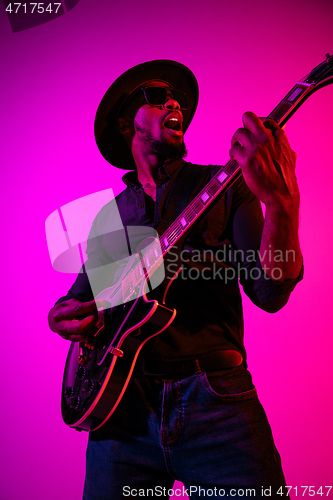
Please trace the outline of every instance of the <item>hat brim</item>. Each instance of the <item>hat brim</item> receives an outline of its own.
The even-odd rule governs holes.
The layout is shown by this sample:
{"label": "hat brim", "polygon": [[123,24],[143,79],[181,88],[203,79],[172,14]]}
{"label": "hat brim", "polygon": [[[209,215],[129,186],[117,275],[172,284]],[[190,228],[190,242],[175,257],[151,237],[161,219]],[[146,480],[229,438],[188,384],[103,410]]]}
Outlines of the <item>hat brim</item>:
{"label": "hat brim", "polygon": [[198,102],[199,92],[197,80],[192,72],[183,64],[170,60],[152,60],[138,65],[128,70],[118,77],[115,81],[109,88],[102,99],[97,110],[94,129],[96,142],[99,149],[104,158],[111,164],[118,168],[129,170],[135,170],[136,166],[131,152],[119,133],[117,126],[117,120],[120,109],[125,100],[132,91],[141,84],[150,80],[162,80],[167,82],[173,87],[186,93],[188,102],[188,109],[183,112],[183,131],[185,133],[195,113]]}

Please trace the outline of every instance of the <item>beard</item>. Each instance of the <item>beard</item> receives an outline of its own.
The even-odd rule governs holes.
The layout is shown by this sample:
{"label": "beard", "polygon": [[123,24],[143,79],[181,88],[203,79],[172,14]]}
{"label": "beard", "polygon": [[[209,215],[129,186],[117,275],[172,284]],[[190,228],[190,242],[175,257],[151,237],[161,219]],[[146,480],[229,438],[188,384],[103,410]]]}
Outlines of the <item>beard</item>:
{"label": "beard", "polygon": [[168,143],[166,140],[162,141],[155,140],[151,142],[153,149],[161,158],[164,162],[168,160],[182,159],[186,157],[188,153],[184,140],[180,144]]}
{"label": "beard", "polygon": [[159,155],[163,163],[169,160],[182,159],[186,157],[188,153],[184,141],[178,144],[170,143],[165,139],[158,140],[153,137],[151,133],[137,124],[134,125],[137,131],[143,134],[145,142],[149,145],[154,152]]}

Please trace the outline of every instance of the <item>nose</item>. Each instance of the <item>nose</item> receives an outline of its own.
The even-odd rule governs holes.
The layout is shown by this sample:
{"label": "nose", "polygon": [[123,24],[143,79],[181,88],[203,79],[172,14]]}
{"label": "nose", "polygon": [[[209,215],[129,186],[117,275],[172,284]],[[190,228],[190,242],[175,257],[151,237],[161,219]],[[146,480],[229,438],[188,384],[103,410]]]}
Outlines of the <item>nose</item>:
{"label": "nose", "polygon": [[169,93],[167,99],[163,107],[166,109],[178,110],[182,109],[180,107],[180,104],[174,99],[172,97]]}

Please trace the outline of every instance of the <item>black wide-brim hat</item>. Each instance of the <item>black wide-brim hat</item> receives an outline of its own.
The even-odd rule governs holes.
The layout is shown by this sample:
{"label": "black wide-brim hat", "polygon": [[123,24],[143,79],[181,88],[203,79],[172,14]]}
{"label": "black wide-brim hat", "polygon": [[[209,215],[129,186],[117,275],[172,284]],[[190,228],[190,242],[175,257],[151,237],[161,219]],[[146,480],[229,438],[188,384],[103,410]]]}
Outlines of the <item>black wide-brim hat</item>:
{"label": "black wide-brim hat", "polygon": [[171,60],[153,60],[135,66],[119,76],[106,92],[100,103],[96,114],[94,127],[96,143],[102,155],[108,162],[116,167],[128,170],[135,170],[136,166],[131,152],[118,131],[117,126],[117,119],[121,108],[130,93],[142,84],[150,80],[162,80],[169,83],[173,88],[181,90],[186,93],[188,102],[188,109],[183,112],[183,131],[185,132],[190,124],[195,113],[198,102],[199,91],[197,81],[194,75],[189,68],[182,64]]}

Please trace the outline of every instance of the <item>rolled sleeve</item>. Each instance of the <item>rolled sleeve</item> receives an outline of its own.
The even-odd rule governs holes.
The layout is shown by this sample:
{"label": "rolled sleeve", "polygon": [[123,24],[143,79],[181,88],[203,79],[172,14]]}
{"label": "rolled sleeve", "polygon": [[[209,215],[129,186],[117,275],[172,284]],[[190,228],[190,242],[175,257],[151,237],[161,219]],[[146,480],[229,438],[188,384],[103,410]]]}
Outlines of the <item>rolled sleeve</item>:
{"label": "rolled sleeve", "polygon": [[236,257],[232,265],[238,266],[240,282],[245,292],[254,303],[264,304],[278,299],[282,296],[289,296],[297,284],[303,277],[303,264],[298,277],[282,282],[272,279],[266,274],[261,265],[259,255],[259,251],[264,221],[260,202],[251,192],[246,185],[243,178],[238,184],[233,194],[232,206],[236,208],[231,210],[232,230],[232,234],[231,238],[233,247],[236,251]]}
{"label": "rolled sleeve", "polygon": [[303,262],[302,267],[298,277],[294,279],[290,279],[283,282],[272,280],[265,272],[262,267],[258,256],[255,266],[251,269],[251,275],[256,274],[252,271],[255,267],[257,278],[251,278],[244,281],[240,280],[245,293],[250,297],[254,293],[260,304],[264,304],[285,295],[290,295],[297,283],[303,279],[304,269]]}

